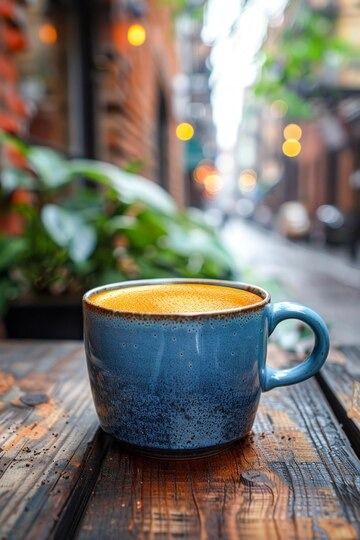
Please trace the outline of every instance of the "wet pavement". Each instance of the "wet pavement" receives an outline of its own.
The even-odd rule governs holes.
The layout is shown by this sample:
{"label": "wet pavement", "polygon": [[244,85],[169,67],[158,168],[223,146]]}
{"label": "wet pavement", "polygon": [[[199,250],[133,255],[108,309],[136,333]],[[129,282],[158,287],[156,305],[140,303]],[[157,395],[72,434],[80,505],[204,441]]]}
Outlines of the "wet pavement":
{"label": "wet pavement", "polygon": [[326,251],[322,246],[316,246],[306,243],[292,242],[271,231],[265,230],[253,224],[235,219],[228,222],[224,228],[223,235],[225,242],[232,251],[244,272],[244,279],[249,275],[249,269],[255,270],[257,274],[279,282],[285,292],[282,299],[298,301],[319,312],[329,325],[333,344],[360,344],[360,268],[354,265],[345,254]]}

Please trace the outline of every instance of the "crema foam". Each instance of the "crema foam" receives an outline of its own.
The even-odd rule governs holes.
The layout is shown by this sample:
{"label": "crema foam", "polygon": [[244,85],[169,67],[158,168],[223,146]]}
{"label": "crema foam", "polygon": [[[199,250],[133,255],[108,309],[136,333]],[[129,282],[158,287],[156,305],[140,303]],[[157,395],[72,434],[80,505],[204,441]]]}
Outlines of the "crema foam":
{"label": "crema foam", "polygon": [[89,302],[97,306],[114,311],[149,314],[166,314],[170,315],[204,313],[236,309],[254,305],[263,301],[260,296],[251,292],[233,287],[205,284],[183,283],[166,284],[128,287],[94,293],[88,298]]}

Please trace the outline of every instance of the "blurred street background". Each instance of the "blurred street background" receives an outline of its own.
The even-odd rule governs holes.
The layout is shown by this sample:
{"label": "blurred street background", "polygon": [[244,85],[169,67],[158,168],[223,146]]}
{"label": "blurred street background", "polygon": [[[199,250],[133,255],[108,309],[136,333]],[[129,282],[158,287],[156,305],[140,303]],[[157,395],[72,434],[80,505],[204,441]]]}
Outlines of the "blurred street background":
{"label": "blurred street background", "polygon": [[[35,0],[28,1],[0,0],[0,317],[3,321],[1,333],[10,337],[80,337],[79,298],[87,287],[128,279],[178,275],[252,281],[269,288],[275,300],[296,300],[318,310],[329,324],[334,342],[360,343],[360,3],[356,0]],[[34,324],[34,319],[50,321],[52,309],[59,316],[59,308],[65,310],[63,328]]]}

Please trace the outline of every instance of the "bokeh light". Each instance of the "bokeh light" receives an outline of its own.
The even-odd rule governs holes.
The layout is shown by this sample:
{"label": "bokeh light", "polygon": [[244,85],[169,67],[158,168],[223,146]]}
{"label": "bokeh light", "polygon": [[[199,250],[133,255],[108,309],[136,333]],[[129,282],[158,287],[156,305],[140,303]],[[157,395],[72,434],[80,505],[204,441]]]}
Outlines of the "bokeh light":
{"label": "bokeh light", "polygon": [[56,43],[58,35],[57,36],[57,31],[54,25],[50,23],[43,23],[40,27],[38,33],[39,40],[43,43],[47,45],[52,45]]}
{"label": "bokeh light", "polygon": [[344,217],[341,211],[336,207],[332,205],[321,205],[316,212],[317,218],[322,222],[334,229],[337,229],[343,226],[344,222]]}
{"label": "bokeh light", "polygon": [[267,185],[271,186],[275,184],[280,180],[282,169],[282,164],[275,158],[271,159],[271,158],[263,162],[262,177],[262,182]]}
{"label": "bokeh light", "polygon": [[278,99],[273,102],[270,106],[270,111],[272,115],[276,118],[283,118],[286,114],[288,110],[288,106],[286,102],[284,100]]}
{"label": "bokeh light", "polygon": [[290,157],[295,157],[300,154],[301,150],[301,145],[299,141],[295,139],[288,139],[283,143],[282,148],[282,150],[285,156]]}
{"label": "bokeh light", "polygon": [[176,128],[176,135],[179,140],[183,141],[187,141],[191,139],[193,137],[194,133],[194,128],[191,124],[186,122],[181,122],[183,123],[178,124]]}
{"label": "bokeh light", "polygon": [[300,139],[302,135],[302,131],[301,127],[297,124],[293,123],[286,125],[283,131],[284,138],[287,139],[291,139],[300,140]]}
{"label": "bokeh light", "polygon": [[214,195],[219,192],[222,188],[222,181],[220,177],[217,173],[211,173],[213,174],[208,174],[205,178],[203,183],[206,193],[210,195]]}
{"label": "bokeh light", "polygon": [[216,173],[216,169],[212,163],[207,161],[204,161],[199,163],[193,172],[193,177],[196,183],[203,184],[206,177],[210,174]]}
{"label": "bokeh light", "polygon": [[238,182],[239,187],[241,191],[246,192],[250,192],[254,190],[256,186],[257,182],[257,175],[255,171],[251,169],[244,169],[240,174]]}
{"label": "bokeh light", "polygon": [[250,217],[253,213],[255,209],[255,206],[253,201],[247,198],[242,198],[237,201],[235,206],[236,212],[239,216],[246,218]]}
{"label": "bokeh light", "polygon": [[140,24],[136,23],[131,25],[130,25],[127,32],[127,38],[129,43],[134,46],[139,46],[143,45],[146,40],[146,29]]}

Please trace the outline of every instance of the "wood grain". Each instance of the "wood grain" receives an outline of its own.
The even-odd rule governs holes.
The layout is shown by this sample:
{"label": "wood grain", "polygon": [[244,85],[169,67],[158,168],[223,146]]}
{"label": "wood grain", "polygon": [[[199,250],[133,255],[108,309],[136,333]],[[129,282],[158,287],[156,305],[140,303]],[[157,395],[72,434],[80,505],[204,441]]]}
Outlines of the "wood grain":
{"label": "wood grain", "polygon": [[[315,380],[291,387],[274,390],[263,395],[253,432],[249,437],[218,456],[194,460],[162,461],[130,454],[111,438],[99,431],[88,386],[82,343],[1,342],[0,350],[0,538],[44,540],[50,538],[62,540],[77,537],[83,539],[175,538],[198,539],[306,539],[315,538],[354,539],[359,537],[360,509],[360,470],[359,463]],[[283,367],[289,360],[286,354],[270,346],[270,363]]]}
{"label": "wood grain", "polygon": [[[327,538],[358,539],[360,518],[360,466],[320,390],[314,379],[298,385],[275,390],[263,395],[252,435],[231,449],[215,457],[183,461],[162,461],[131,455],[113,440],[104,460],[98,480],[77,533],[79,539],[181,538],[192,539],[299,539]],[[279,365],[284,362],[286,356],[272,348],[273,364]]]}
{"label": "wood grain", "polygon": [[356,453],[360,457],[360,346],[344,346],[338,349],[330,351],[328,360],[318,377],[319,384],[324,392],[336,414]]}
{"label": "wood grain", "polygon": [[[28,538],[35,539],[48,538],[57,522],[80,475],[81,465],[98,425],[89,391],[82,343],[72,343],[2,342],[0,346],[0,405],[0,538]],[[27,406],[20,398],[25,395],[30,396],[39,393],[47,396],[47,402],[34,406]]]}

